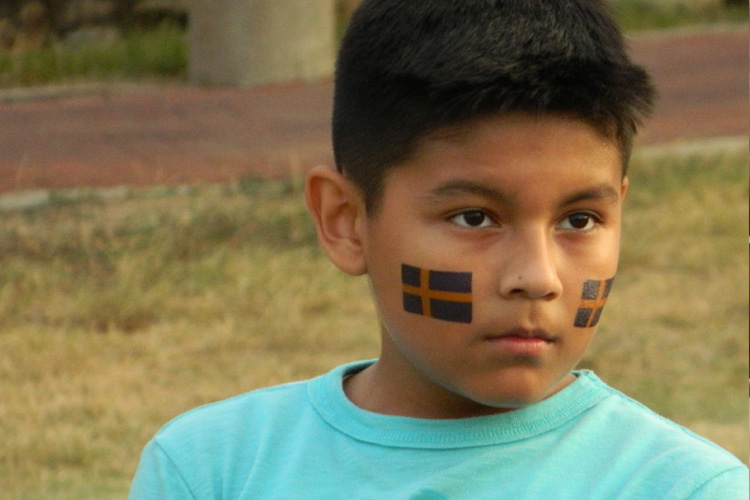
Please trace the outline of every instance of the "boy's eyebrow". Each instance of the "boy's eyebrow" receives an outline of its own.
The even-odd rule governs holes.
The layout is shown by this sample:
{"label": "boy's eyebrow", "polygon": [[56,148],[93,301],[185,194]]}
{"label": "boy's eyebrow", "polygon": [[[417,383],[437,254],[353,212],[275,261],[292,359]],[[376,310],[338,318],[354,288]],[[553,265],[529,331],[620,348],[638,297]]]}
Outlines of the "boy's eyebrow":
{"label": "boy's eyebrow", "polygon": [[[480,196],[498,202],[509,202],[513,197],[494,187],[488,186],[482,183],[465,180],[455,180],[445,182],[429,192],[429,196],[435,198],[446,198],[469,194]],[[602,200],[609,203],[616,203],[620,198],[620,194],[614,187],[607,183],[603,183],[572,194],[562,200],[561,206],[565,206],[573,204],[580,201],[591,200]]]}
{"label": "boy's eyebrow", "polygon": [[486,185],[482,183],[465,180],[452,180],[444,183],[429,192],[430,197],[437,198],[449,198],[453,196],[457,196],[470,194],[494,200],[499,202],[508,201],[510,197],[498,189]]}
{"label": "boy's eyebrow", "polygon": [[565,206],[573,204],[580,201],[591,200],[601,200],[610,203],[617,203],[620,199],[620,194],[612,185],[605,183],[603,183],[573,194],[565,198],[560,206]]}

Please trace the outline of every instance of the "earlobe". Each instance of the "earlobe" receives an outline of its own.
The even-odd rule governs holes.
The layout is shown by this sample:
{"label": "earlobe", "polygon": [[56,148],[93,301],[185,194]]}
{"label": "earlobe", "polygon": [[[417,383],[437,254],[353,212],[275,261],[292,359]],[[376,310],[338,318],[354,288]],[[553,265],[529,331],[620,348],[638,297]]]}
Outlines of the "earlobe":
{"label": "earlobe", "polygon": [[319,242],[332,262],[343,271],[352,275],[363,275],[367,270],[361,236],[366,216],[364,206],[358,191],[343,175],[333,169],[323,166],[317,166],[308,173],[305,186],[305,196],[308,209],[314,219]]}

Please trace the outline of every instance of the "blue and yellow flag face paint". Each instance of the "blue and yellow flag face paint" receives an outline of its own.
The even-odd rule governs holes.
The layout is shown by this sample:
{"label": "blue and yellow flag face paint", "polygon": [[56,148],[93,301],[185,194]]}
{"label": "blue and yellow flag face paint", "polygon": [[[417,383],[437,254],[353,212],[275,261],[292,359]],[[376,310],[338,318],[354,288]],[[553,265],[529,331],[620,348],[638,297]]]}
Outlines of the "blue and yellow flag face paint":
{"label": "blue and yellow flag face paint", "polygon": [[441,320],[465,323],[472,323],[472,274],[468,272],[453,272],[429,270],[402,264],[402,276],[403,306],[405,311]]}
{"label": "blue and yellow flag face paint", "polygon": [[574,326],[582,328],[592,327],[597,325],[611,289],[614,278],[606,280],[585,280],[584,282],[580,305],[575,318]]}

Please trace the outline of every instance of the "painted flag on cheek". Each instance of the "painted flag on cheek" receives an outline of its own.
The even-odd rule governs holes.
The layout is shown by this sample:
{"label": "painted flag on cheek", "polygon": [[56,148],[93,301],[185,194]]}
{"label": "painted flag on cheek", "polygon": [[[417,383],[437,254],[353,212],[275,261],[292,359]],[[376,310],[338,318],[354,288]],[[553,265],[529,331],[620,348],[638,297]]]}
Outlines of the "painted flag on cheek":
{"label": "painted flag on cheek", "polygon": [[582,328],[592,327],[597,325],[611,289],[614,278],[606,280],[585,280],[584,282],[580,305],[575,318],[574,326]]}
{"label": "painted flag on cheek", "polygon": [[403,306],[405,311],[441,320],[465,323],[472,323],[472,274],[468,272],[453,272],[429,270],[402,264],[402,274]]}

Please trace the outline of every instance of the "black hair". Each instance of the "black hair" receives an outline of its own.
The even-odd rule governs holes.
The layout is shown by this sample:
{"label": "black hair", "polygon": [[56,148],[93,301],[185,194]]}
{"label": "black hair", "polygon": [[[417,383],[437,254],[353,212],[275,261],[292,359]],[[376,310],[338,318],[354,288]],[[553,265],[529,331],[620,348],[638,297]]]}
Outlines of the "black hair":
{"label": "black hair", "polygon": [[585,121],[618,143],[623,160],[623,175],[631,152],[633,137],[642,117],[649,113],[654,93],[646,71],[630,62],[622,35],[600,0],[364,0],[352,17],[340,49],[336,70],[333,117],[333,141],[336,166],[362,191],[368,210],[376,211],[387,169],[408,159],[424,136],[434,131],[489,116],[515,112],[568,115]]}

